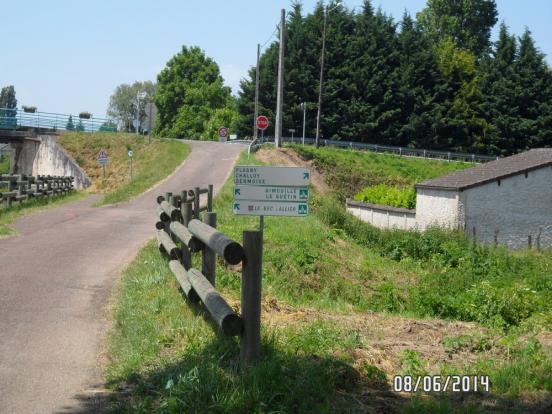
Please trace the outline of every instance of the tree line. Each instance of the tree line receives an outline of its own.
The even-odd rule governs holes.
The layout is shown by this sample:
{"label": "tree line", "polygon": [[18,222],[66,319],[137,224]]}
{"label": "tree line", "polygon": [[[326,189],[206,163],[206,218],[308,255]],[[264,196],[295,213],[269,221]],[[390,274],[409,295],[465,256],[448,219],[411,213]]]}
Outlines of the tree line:
{"label": "tree line", "polygon": [[[497,22],[497,8],[494,0],[429,0],[426,7],[414,19],[407,12],[398,23],[367,0],[358,12],[330,3],[327,24],[325,76],[322,101],[321,134],[323,138],[413,147],[487,153],[503,155],[531,148],[552,145],[552,72],[527,28],[520,38],[510,33],[505,23],[501,23],[498,39],[495,43],[490,41],[491,30]],[[315,136],[318,84],[324,5],[319,2],[313,12],[305,15],[300,2],[295,2],[288,16],[286,27],[283,131],[293,128],[299,131],[303,123],[302,102],[307,102],[307,136]],[[278,42],[274,42],[263,53],[260,60],[260,113],[275,120]],[[242,80],[237,103],[239,113],[238,134],[252,136],[254,106],[255,68],[251,68],[246,79]],[[273,134],[273,126],[266,133]]]}
{"label": "tree line", "polygon": [[[527,28],[520,37],[511,33],[504,22],[500,23],[498,39],[491,43],[491,30],[497,23],[497,8],[494,0],[428,0],[426,7],[414,17],[406,12],[398,22],[379,9],[375,10],[370,0],[366,0],[358,11],[333,3],[328,4],[324,85],[322,99],[321,138],[400,146],[505,155],[532,148],[552,145],[552,72]],[[183,46],[160,73],[155,84],[121,85],[111,98],[110,113],[131,131],[131,120],[136,117],[135,93],[147,87],[158,110],[155,132],[162,136],[216,140],[218,127],[225,126],[241,137],[253,136],[256,68],[252,67],[242,81],[236,98],[224,84],[218,65],[199,48]],[[305,14],[301,2],[296,1],[287,16],[285,35],[285,71],[283,131],[302,130],[304,101],[307,109],[306,135],[311,137],[315,135],[324,6],[320,1],[311,13]],[[260,56],[259,113],[268,116],[272,122],[265,134],[274,135],[279,41],[273,41]]]}

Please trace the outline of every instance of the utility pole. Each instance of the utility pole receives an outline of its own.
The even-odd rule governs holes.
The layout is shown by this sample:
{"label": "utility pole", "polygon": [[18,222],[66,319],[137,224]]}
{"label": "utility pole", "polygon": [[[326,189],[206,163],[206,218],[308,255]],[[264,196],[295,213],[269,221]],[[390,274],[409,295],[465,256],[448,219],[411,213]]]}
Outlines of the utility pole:
{"label": "utility pole", "polygon": [[257,46],[257,53],[256,76],[255,98],[254,117],[254,141],[258,136],[257,119],[259,115],[259,87],[260,71],[259,73],[260,65],[260,43]]}
{"label": "utility pole", "polygon": [[318,101],[316,128],[315,145],[317,149],[319,147],[320,129],[321,108],[322,102],[322,88],[323,80],[324,62],[325,48],[326,28],[327,22],[328,6],[326,6],[324,10],[323,27],[322,42],[322,46],[320,66],[319,92]]}
{"label": "utility pole", "polygon": [[276,114],[275,137],[275,147],[281,147],[282,129],[282,117],[283,101],[284,67],[284,50],[285,46],[284,42],[285,34],[285,9],[281,9],[280,35],[279,52],[278,75],[277,102]]}
{"label": "utility pole", "polygon": [[302,137],[302,141],[303,147],[305,144],[305,134],[306,116],[306,102],[303,102],[301,105],[303,109],[303,126]]}

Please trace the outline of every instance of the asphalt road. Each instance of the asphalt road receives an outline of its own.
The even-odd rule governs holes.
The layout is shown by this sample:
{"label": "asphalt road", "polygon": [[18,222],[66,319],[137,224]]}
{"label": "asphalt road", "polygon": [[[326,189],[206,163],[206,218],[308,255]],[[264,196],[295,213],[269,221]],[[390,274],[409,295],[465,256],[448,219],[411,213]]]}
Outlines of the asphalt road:
{"label": "asphalt road", "polygon": [[183,165],[163,183],[130,202],[98,208],[90,207],[98,196],[94,196],[22,218],[14,224],[20,235],[0,240],[0,413],[94,412],[100,409],[102,384],[100,356],[100,346],[108,324],[107,304],[113,284],[126,264],[130,262],[142,245],[154,236],[155,210],[155,196],[168,191],[176,192],[199,185],[214,184],[215,192],[222,186],[243,146],[204,142],[189,142],[193,150]]}

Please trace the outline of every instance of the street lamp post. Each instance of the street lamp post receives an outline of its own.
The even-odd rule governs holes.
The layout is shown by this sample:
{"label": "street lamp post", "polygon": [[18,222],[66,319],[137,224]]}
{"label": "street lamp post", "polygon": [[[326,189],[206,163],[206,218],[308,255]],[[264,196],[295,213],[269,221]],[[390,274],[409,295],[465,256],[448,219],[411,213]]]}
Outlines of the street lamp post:
{"label": "street lamp post", "polygon": [[306,102],[302,102],[301,105],[301,106],[303,110],[303,120],[302,139],[302,144],[304,147],[305,143],[305,135],[306,117]]}
{"label": "street lamp post", "polygon": [[335,6],[330,10],[328,10],[328,6],[327,4],[324,10],[323,24],[322,41],[322,46],[320,64],[319,94],[318,99],[317,119],[316,124],[316,130],[315,145],[317,149],[319,147],[320,127],[321,110],[322,100],[323,78],[324,68],[325,46],[326,31],[327,21],[327,16],[329,11],[336,9],[340,4],[340,0],[337,0]]}
{"label": "street lamp post", "polygon": [[146,98],[147,94],[147,93],[143,91],[144,92],[138,92],[136,97],[137,99],[137,106],[136,125],[136,134],[139,134],[140,120],[140,100]]}

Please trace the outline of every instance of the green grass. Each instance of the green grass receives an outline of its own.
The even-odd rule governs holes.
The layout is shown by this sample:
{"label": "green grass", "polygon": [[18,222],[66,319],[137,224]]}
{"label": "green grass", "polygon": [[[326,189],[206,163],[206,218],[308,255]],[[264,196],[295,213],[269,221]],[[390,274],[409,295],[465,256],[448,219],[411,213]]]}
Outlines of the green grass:
{"label": "green grass", "polygon": [[[72,132],[61,135],[59,142],[86,172],[93,182],[91,190],[106,193],[100,204],[109,204],[129,200],[145,191],[155,184],[169,175],[180,165],[190,152],[190,147],[180,141],[153,139],[149,142],[147,137],[124,133],[96,133]],[[106,175],[104,179],[102,167],[97,163],[97,155],[102,148],[108,153],[109,163],[106,167]],[[133,179],[129,180],[129,159],[127,154],[129,149],[133,149]]]}
{"label": "green grass", "polygon": [[0,237],[7,236],[15,234],[15,230],[9,227],[16,219],[24,215],[47,209],[53,208],[67,202],[78,200],[86,196],[85,192],[78,191],[74,191],[71,193],[52,197],[48,197],[37,199],[33,199],[29,201],[21,203],[14,202],[10,208],[6,208],[0,207]]}
{"label": "green grass", "polygon": [[515,327],[552,330],[552,252],[537,253],[533,251],[511,252],[502,247],[497,248],[473,244],[461,233],[435,229],[428,230],[424,233],[396,230],[380,230],[348,214],[337,202],[327,198],[316,212],[321,220],[335,230],[339,230],[353,241],[371,251],[402,264],[412,271],[412,278],[406,290],[399,279],[390,279],[387,285],[387,309],[394,312],[406,311],[416,315],[479,322],[487,326],[508,330]]}
{"label": "green grass", "polygon": [[10,160],[9,156],[5,155],[1,156],[0,157],[0,174],[9,174]]}
{"label": "green grass", "polygon": [[414,209],[416,205],[416,192],[413,187],[403,188],[391,186],[384,184],[378,184],[378,185],[367,187],[359,193],[355,195],[354,199],[358,201],[370,203],[379,204],[410,209]]}
{"label": "green grass", "polygon": [[150,242],[125,272],[120,286],[115,313],[115,328],[110,337],[110,364],[107,378],[114,389],[126,385],[132,387],[132,398],[119,400],[115,412],[144,412],[244,413],[279,412],[299,412],[312,413],[349,412],[353,400],[338,392],[351,390],[359,386],[360,374],[351,366],[349,358],[333,356],[358,346],[358,337],[321,320],[308,325],[276,328],[265,326],[262,333],[262,361],[254,367],[242,372],[238,364],[239,349],[237,340],[221,336],[206,319],[202,309],[185,301],[178,290],[176,281],[154,243]]}
{"label": "green grass", "polygon": [[[271,412],[416,412],[530,412],[534,406],[521,401],[520,394],[536,393],[535,399],[544,398],[552,392],[551,361],[546,351],[533,337],[534,333],[550,328],[550,255],[527,253],[511,254],[504,250],[475,247],[459,233],[432,231],[426,234],[380,231],[349,216],[334,198],[314,195],[311,206],[313,214],[306,218],[266,218],[263,272],[263,299],[295,312],[308,310],[309,318],[285,318],[286,311],[267,324],[268,310],[264,312],[262,334],[262,359],[255,367],[241,372],[238,363],[238,340],[221,337],[202,308],[188,303],[179,292],[176,281],[153,241],[148,244],[125,271],[116,296],[115,324],[110,336],[108,378],[111,388],[127,391],[117,401],[116,412],[266,413]],[[347,317],[361,317],[368,310],[406,315],[433,316],[478,321],[492,328],[485,333],[444,338],[443,347],[453,354],[468,352],[473,358],[461,366],[450,362],[437,367],[428,366],[430,356],[408,349],[399,356],[397,372],[386,372],[364,360],[358,360],[358,355],[380,353],[371,344],[375,338],[358,325],[348,323]],[[490,375],[492,385],[491,393],[458,398],[454,394],[399,396],[390,391],[391,375],[401,372],[416,375],[428,372]],[[243,230],[257,227],[259,219],[234,216],[231,210],[231,183],[230,179],[214,202],[219,230],[240,241]],[[239,303],[241,273],[224,266],[219,260],[217,266],[217,287],[231,303]],[[238,163],[251,164],[257,161],[242,157]]]}
{"label": "green grass", "polygon": [[290,145],[304,159],[312,160],[315,166],[323,173],[328,184],[337,192],[341,200],[345,197],[352,197],[366,187],[382,184],[400,187],[407,187],[424,180],[437,177],[451,172],[473,167],[472,163],[442,161],[405,157],[401,157],[394,155],[323,147],[318,149],[312,146]]}

